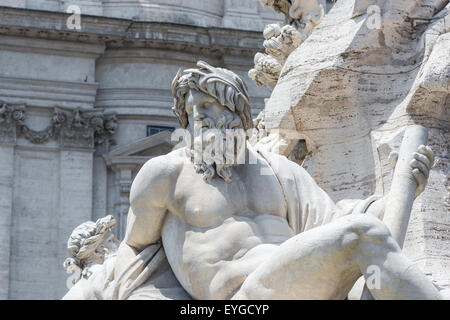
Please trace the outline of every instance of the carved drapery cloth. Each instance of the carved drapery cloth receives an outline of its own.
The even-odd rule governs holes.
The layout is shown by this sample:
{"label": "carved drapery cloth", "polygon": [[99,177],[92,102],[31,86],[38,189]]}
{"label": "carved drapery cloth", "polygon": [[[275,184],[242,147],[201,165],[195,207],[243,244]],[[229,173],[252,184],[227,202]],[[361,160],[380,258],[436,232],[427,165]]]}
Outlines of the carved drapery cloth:
{"label": "carved drapery cloth", "polygon": [[115,113],[105,114],[102,109],[69,109],[54,107],[51,124],[42,130],[33,130],[25,124],[26,110],[26,105],[9,105],[0,101],[0,144],[15,144],[17,137],[21,136],[33,143],[38,144],[44,143],[51,139],[57,139],[61,147],[88,148],[94,148],[101,145],[108,145],[113,142],[112,137],[117,127],[117,119]]}

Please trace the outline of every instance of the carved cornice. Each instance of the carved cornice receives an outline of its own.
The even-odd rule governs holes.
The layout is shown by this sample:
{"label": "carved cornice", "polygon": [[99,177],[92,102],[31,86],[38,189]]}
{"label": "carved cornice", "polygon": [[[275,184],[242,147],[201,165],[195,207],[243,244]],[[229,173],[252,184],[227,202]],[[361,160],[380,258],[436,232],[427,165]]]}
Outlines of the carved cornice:
{"label": "carved cornice", "polygon": [[21,136],[35,144],[42,144],[53,138],[59,141],[60,147],[65,148],[86,148],[91,149],[101,146],[108,148],[113,141],[112,136],[116,130],[117,126],[117,119],[114,113],[105,114],[102,109],[68,109],[55,107],[53,111],[53,115],[51,124],[43,130],[38,131],[30,128],[25,124],[26,106],[22,105],[9,105],[0,101],[0,143],[5,144],[15,144],[17,136]]}
{"label": "carved cornice", "polygon": [[141,22],[124,19],[82,15],[82,30],[68,30],[66,24],[68,15],[64,13],[40,11],[35,10],[0,7],[0,35],[18,36],[26,38],[60,40],[66,40],[72,42],[88,44],[99,44],[114,48],[131,48],[138,47],[171,50],[222,57],[224,55],[253,56],[257,51],[263,49],[259,36],[259,32],[212,27],[208,28],[194,26],[155,22]]}

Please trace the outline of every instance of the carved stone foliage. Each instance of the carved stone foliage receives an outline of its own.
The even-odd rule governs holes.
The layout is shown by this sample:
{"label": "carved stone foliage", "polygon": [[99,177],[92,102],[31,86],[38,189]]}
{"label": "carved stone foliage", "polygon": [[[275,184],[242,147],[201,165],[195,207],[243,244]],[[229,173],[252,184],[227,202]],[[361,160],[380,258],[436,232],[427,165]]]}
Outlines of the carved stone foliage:
{"label": "carved stone foliage", "polygon": [[257,53],[254,59],[255,67],[249,71],[249,77],[253,79],[258,86],[265,86],[272,91],[278,80],[282,68],[289,54],[293,51],[312,33],[314,29],[321,21],[324,15],[324,7],[315,0],[261,0],[262,5],[273,8],[276,11],[285,14],[287,24],[281,27],[277,24],[270,24],[266,26],[263,33],[265,40],[263,44],[266,53]]}
{"label": "carved stone foliage", "polygon": [[117,126],[117,120],[115,115],[104,115],[102,111],[92,110],[82,110],[78,109],[71,111],[65,111],[61,109],[55,109],[53,120],[53,125],[55,133],[58,137],[62,147],[81,147],[92,148],[96,145],[103,144],[110,139]]}
{"label": "carved stone foliage", "polygon": [[255,82],[259,86],[263,85],[272,90],[277,83],[282,67],[290,53],[298,47],[303,40],[303,38],[299,32],[291,25],[286,25],[281,28],[278,24],[270,24],[265,27],[263,34],[265,39],[263,45],[267,54],[257,53],[254,58],[254,68],[250,70],[248,74]]}
{"label": "carved stone foliage", "polygon": [[102,109],[83,110],[79,109],[72,110],[55,107],[53,113],[52,121],[50,125],[43,130],[34,130],[28,127],[25,123],[25,117],[26,107],[23,105],[14,105],[10,106],[5,103],[0,103],[0,143],[14,144],[17,136],[22,136],[29,141],[36,144],[44,143],[52,138],[58,140],[61,147],[92,148],[102,145],[108,145],[112,142],[111,138],[117,127],[117,119],[115,114],[104,114]]}
{"label": "carved stone foliage", "polygon": [[275,10],[276,12],[284,14],[286,16],[288,15],[290,7],[291,7],[291,0],[260,0],[261,4],[264,6],[269,7]]}
{"label": "carved stone foliage", "polygon": [[270,55],[276,59],[281,65],[284,65],[285,61],[290,53],[296,48],[297,48],[304,39],[300,33],[291,25],[286,25],[281,28],[278,24],[270,24],[265,27],[263,34],[265,39],[263,45],[266,50],[266,53]]}
{"label": "carved stone foliage", "polygon": [[282,66],[276,59],[269,55],[261,53],[257,53],[254,58],[255,65],[253,69],[249,70],[248,74],[250,78],[255,81],[256,85],[260,86],[265,85],[269,90],[273,90],[278,80],[282,67]]}
{"label": "carved stone foliage", "polygon": [[324,10],[323,5],[316,0],[291,0],[292,4],[289,10],[289,15],[288,20],[290,25],[292,25],[301,32],[303,36],[308,37],[312,32],[317,25],[321,22],[324,15]]}
{"label": "carved stone foliage", "polygon": [[17,127],[24,126],[25,110],[25,106],[22,105],[10,106],[5,103],[0,101],[0,143],[5,144],[14,144],[15,142]]}
{"label": "carved stone foliage", "polygon": [[262,5],[274,9],[276,12],[284,14],[286,23],[293,26],[302,33],[309,35],[314,27],[318,25],[324,16],[324,7],[316,0],[260,0]]}

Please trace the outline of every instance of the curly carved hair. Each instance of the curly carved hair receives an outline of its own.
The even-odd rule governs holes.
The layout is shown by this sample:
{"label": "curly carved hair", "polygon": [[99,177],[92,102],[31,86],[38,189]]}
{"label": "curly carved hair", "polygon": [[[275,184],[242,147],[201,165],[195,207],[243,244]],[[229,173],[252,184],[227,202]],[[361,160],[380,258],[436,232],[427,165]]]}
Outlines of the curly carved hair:
{"label": "curly carved hair", "polygon": [[230,110],[238,114],[242,121],[243,126],[245,130],[251,129],[253,125],[247,87],[240,77],[233,72],[226,69],[214,67],[203,61],[197,61],[197,69],[188,69],[183,71],[179,70],[172,82],[172,95],[174,99],[174,105],[172,109],[174,113],[178,118],[182,128],[188,127],[188,118],[185,106],[186,94],[192,89],[200,91],[213,97],[222,105],[226,106]]}

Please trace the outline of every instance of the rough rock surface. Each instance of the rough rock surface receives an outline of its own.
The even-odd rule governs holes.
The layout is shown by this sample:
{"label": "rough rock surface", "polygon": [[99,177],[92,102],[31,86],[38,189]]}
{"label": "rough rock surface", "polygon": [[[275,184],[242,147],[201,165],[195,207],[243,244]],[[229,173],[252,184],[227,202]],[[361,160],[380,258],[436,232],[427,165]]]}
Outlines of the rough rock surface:
{"label": "rough rock surface", "polygon": [[372,0],[361,1],[351,0],[338,0],[312,33],[287,59],[265,109],[265,129],[274,132],[278,130],[292,141],[304,139],[311,156],[307,169],[315,179],[336,201],[345,198],[364,198],[374,193],[385,194],[389,193],[392,171],[388,158],[390,152],[399,148],[405,127],[412,124],[420,124],[429,129],[428,143],[435,152],[437,161],[431,173],[427,189],[415,202],[403,250],[439,285],[450,286],[450,189],[449,166],[450,114],[449,90],[450,78],[450,36],[449,1],[437,0],[402,0],[394,1]]}

